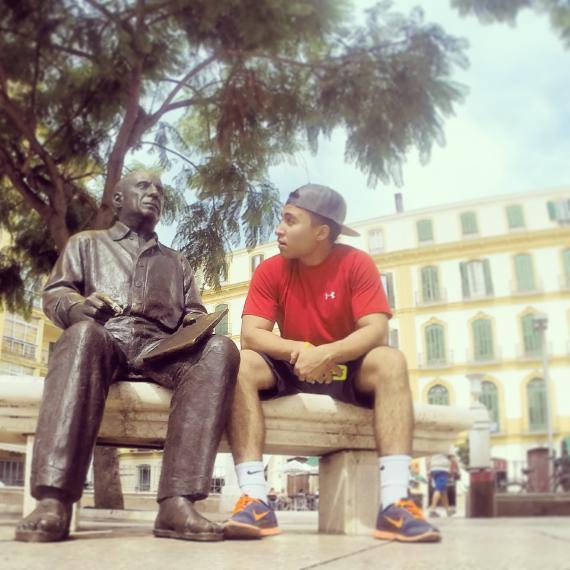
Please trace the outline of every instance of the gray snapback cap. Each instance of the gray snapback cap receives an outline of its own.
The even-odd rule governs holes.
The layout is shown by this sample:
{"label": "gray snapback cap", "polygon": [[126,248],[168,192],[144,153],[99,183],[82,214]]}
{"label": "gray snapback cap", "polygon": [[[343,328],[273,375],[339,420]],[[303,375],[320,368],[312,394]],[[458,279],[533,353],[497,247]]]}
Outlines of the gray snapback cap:
{"label": "gray snapback cap", "polygon": [[290,204],[304,209],[328,219],[336,223],[340,228],[340,233],[349,236],[359,236],[359,233],[343,224],[346,214],[347,207],[344,198],[337,192],[329,187],[316,184],[307,184],[298,188],[289,195],[286,204]]}

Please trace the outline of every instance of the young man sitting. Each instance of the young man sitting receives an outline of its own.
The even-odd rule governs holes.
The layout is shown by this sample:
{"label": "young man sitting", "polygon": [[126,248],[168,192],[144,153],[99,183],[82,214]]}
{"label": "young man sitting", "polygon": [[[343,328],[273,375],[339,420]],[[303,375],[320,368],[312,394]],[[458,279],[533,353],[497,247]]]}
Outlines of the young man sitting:
{"label": "young man sitting", "polygon": [[[387,346],[388,324],[391,313],[376,266],[368,254],[347,245],[334,243],[339,234],[359,235],[344,225],[346,205],[341,195],[326,186],[307,184],[290,194],[276,232],[280,253],[260,264],[253,277],[243,312],[241,336],[241,362],[228,431],[242,496],[225,528],[225,538],[256,538],[280,533],[275,513],[268,503],[262,458],[264,419],[260,401],[301,392],[329,395],[338,400],[374,409],[374,427],[381,474],[381,503],[374,533],[376,538],[409,542],[433,542],[441,539],[439,531],[426,521],[420,510],[407,498],[413,427],[413,409],[405,358],[401,352]],[[272,331],[277,321],[281,337]]]}

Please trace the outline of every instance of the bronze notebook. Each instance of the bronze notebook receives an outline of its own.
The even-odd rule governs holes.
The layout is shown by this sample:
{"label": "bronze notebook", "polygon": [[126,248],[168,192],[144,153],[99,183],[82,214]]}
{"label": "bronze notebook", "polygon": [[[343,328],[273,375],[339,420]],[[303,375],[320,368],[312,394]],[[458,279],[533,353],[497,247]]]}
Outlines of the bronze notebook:
{"label": "bronze notebook", "polygon": [[170,336],[159,342],[158,345],[142,358],[146,362],[154,361],[191,348],[206,335],[212,333],[216,326],[228,312],[228,308],[209,314],[198,316],[195,322],[178,330]]}

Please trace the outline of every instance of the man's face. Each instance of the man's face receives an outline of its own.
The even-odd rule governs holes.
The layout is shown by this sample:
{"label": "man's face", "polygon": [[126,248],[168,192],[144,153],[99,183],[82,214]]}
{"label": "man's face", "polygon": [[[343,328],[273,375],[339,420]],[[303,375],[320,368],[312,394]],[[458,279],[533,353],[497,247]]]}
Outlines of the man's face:
{"label": "man's face", "polygon": [[143,171],[138,171],[127,176],[122,187],[122,191],[115,193],[113,200],[118,211],[118,219],[130,227],[139,225],[143,223],[152,228],[156,225],[160,217],[162,210],[164,198],[164,190],[159,178],[155,175],[149,172]]}
{"label": "man's face", "polygon": [[308,211],[288,203],[283,209],[282,219],[276,230],[278,245],[281,255],[287,259],[295,259],[305,257],[313,253],[318,246],[320,241],[319,234],[321,226],[313,225],[311,216]]}

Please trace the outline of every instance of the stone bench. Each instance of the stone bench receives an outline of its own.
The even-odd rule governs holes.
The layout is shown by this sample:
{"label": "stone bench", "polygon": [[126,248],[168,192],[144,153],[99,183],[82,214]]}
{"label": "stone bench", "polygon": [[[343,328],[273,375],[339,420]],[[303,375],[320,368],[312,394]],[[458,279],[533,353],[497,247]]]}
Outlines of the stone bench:
{"label": "stone bench", "polygon": [[[320,499],[319,504],[319,528],[320,532],[356,534],[367,531],[373,525],[378,503],[377,462],[372,422],[372,411],[341,403],[324,396],[302,394],[262,403],[266,421],[266,440],[264,453],[321,457],[319,472]],[[161,448],[165,438],[170,402],[170,391],[155,384],[144,382],[119,382],[111,386],[98,443],[124,447]],[[33,440],[43,387],[43,379],[38,376],[0,376],[0,441],[10,443],[23,443],[27,444],[26,473],[29,473]],[[415,404],[414,457],[447,452],[450,445],[456,441],[460,433],[470,429],[473,421],[469,408]],[[26,475],[24,511],[29,512],[33,507],[33,500],[29,494],[29,481]],[[224,437],[219,448],[219,452],[229,452],[229,447]]]}

